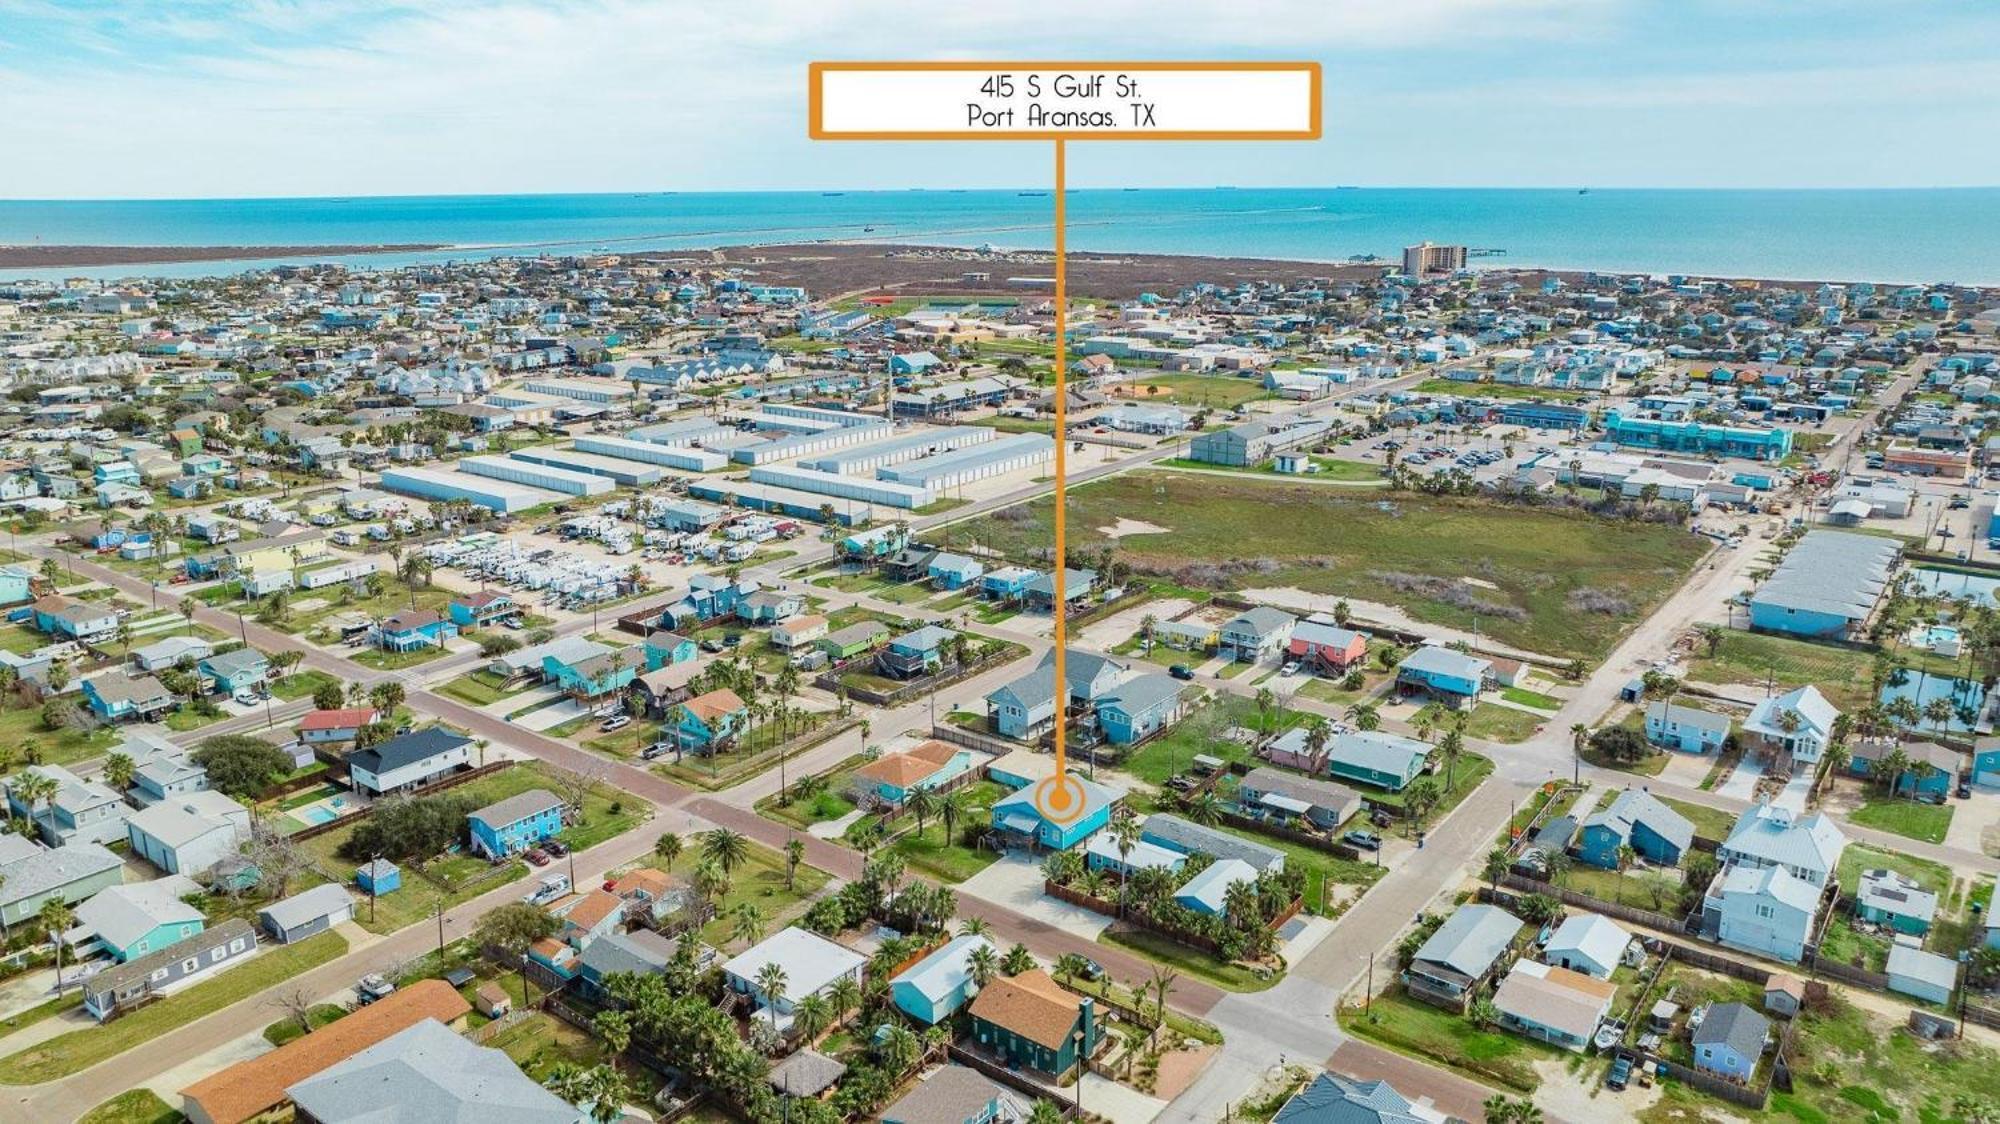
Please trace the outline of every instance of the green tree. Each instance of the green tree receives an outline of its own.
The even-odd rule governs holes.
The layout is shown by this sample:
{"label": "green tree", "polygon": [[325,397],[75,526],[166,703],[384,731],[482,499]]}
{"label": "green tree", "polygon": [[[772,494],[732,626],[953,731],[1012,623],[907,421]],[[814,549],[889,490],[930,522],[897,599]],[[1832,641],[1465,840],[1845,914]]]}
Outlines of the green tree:
{"label": "green tree", "polygon": [[204,739],[191,756],[191,760],[206,770],[210,787],[231,796],[246,799],[257,799],[278,779],[292,771],[292,757],[271,743],[249,735],[220,735]]}
{"label": "green tree", "polygon": [[703,859],[713,863],[725,877],[732,875],[735,869],[749,858],[749,842],[742,834],[726,828],[717,828],[701,834],[700,850]]}
{"label": "green tree", "polygon": [[673,865],[681,853],[683,845],[680,836],[672,832],[663,832],[656,840],[652,852],[664,862],[667,872],[671,873]]}
{"label": "green tree", "polygon": [[498,949],[519,963],[524,999],[532,1000],[531,986],[527,973],[527,950],[537,942],[552,936],[561,928],[561,922],[540,907],[522,902],[502,904],[483,915],[475,926],[474,937],[477,944]]}

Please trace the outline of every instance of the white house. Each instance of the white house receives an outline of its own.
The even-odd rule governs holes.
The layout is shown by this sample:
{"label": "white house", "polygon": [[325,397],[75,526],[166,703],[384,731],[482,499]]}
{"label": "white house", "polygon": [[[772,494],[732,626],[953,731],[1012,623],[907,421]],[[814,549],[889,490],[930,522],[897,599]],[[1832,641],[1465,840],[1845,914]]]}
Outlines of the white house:
{"label": "white house", "polygon": [[1807,685],[1782,695],[1763,700],[1757,704],[1743,725],[1743,732],[1760,740],[1771,749],[1788,753],[1795,762],[1808,765],[1817,764],[1831,739],[1834,723],[1840,714],[1813,686]]}
{"label": "white house", "polygon": [[375,795],[399,791],[427,783],[471,765],[472,740],[443,727],[430,727],[392,738],[375,746],[352,753],[347,758],[351,778],[357,788]]}
{"label": "white house", "polygon": [[1632,940],[1632,934],[1611,920],[1599,914],[1576,912],[1570,914],[1552,936],[1543,951],[1542,958],[1546,963],[1562,967],[1603,980],[1609,980]]}
{"label": "white house", "polygon": [[[780,1029],[788,1025],[796,1004],[805,997],[822,993],[844,976],[860,985],[867,960],[863,956],[807,930],[793,926],[787,928],[757,944],[722,965],[729,988],[755,998],[760,1008],[776,1007]],[[770,963],[780,966],[786,980],[781,994],[767,996],[757,978]]]}
{"label": "white house", "polygon": [[1791,812],[1770,803],[1761,803],[1741,814],[1717,852],[1717,861],[1725,867],[1736,865],[1751,867],[1782,866],[1794,876],[1816,889],[1824,886],[1837,868],[1847,840],[1833,820],[1823,813],[1814,813],[1794,822]]}
{"label": "white house", "polygon": [[1800,961],[1817,912],[1820,891],[1782,866],[1737,865],[1728,866],[1712,883],[1703,902],[1703,931],[1724,945],[1790,962]]}

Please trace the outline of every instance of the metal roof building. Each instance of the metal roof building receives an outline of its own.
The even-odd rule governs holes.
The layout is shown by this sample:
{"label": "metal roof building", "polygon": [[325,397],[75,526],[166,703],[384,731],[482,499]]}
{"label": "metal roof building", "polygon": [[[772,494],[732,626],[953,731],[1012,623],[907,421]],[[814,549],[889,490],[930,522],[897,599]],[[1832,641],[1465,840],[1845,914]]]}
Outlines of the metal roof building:
{"label": "metal roof building", "polygon": [[884,466],[964,448],[992,440],[996,432],[989,427],[955,426],[939,428],[923,428],[915,432],[889,437],[832,455],[800,462],[802,467],[837,473],[853,474],[866,473]]}
{"label": "metal roof building", "polygon": [[936,498],[931,488],[890,481],[871,480],[794,466],[766,465],[751,469],[749,479],[753,482],[791,488],[824,496],[851,499],[902,509],[912,509],[927,506]]}
{"label": "metal roof building", "polygon": [[460,472],[451,472],[420,466],[407,466],[385,469],[379,475],[384,490],[431,500],[464,499],[499,513],[510,513],[566,500],[565,494]]}
{"label": "metal roof building", "polygon": [[946,489],[965,483],[1040,465],[1052,458],[1055,443],[1047,434],[1027,433],[1002,438],[968,448],[921,457],[903,464],[880,468],[876,474],[883,480],[929,489]]}
{"label": "metal roof building", "polygon": [[527,448],[509,453],[511,459],[603,477],[621,486],[646,487],[660,483],[663,475],[659,467],[632,460],[570,449]]}
{"label": "metal roof building", "polygon": [[474,456],[463,458],[458,464],[458,471],[575,496],[599,495],[613,491],[616,486],[613,481],[601,476],[496,456]]}
{"label": "metal roof building", "polygon": [[1791,634],[1842,637],[1865,622],[1887,590],[1902,547],[1896,540],[1866,534],[1820,530],[1809,532],[1794,545],[1768,579],[1749,598],[1752,626]]}
{"label": "metal roof building", "polygon": [[[725,467],[729,461],[725,454],[685,445],[657,443],[614,436],[580,435],[572,442],[575,451],[691,471],[708,471]],[[716,427],[718,437],[727,432]]]}

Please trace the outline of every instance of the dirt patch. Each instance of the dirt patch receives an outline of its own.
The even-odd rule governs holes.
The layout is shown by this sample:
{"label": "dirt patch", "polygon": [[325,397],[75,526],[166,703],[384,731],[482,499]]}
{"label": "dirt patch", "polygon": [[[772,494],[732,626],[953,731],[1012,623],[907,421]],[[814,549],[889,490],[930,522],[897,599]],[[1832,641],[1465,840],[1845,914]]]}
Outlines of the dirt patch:
{"label": "dirt patch", "polygon": [[1134,535],[1171,533],[1171,528],[1138,520],[1121,517],[1113,525],[1100,527],[1096,530],[1107,538],[1115,540]]}
{"label": "dirt patch", "polygon": [[1160,1055],[1155,1089],[1152,1095],[1169,1102],[1177,1098],[1199,1075],[1218,1051],[1219,1047],[1203,1045],[1194,1048],[1165,1051]]}

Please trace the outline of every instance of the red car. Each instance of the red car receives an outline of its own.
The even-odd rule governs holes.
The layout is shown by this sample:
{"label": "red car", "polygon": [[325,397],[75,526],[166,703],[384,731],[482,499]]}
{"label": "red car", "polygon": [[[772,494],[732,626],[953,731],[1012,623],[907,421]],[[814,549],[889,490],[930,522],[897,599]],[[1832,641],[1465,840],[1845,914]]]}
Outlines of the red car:
{"label": "red car", "polygon": [[532,848],[524,852],[523,857],[532,864],[538,867],[547,865],[550,859],[546,852],[538,848]]}

